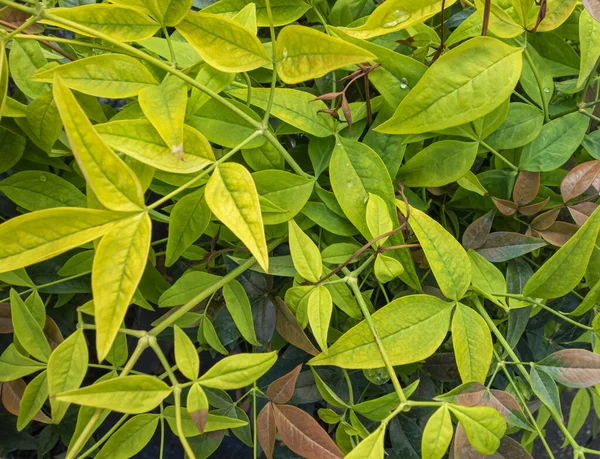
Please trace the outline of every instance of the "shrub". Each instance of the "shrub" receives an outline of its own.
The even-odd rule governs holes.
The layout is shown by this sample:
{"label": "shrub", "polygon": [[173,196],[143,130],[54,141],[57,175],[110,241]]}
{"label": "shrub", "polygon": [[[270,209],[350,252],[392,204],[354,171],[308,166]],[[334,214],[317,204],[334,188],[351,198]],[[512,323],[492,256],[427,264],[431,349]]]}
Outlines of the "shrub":
{"label": "shrub", "polygon": [[[560,447],[570,447],[575,458],[599,454],[580,431],[591,411],[598,424],[600,371],[598,304],[600,292],[599,212],[600,158],[597,67],[600,51],[600,4],[595,0],[423,0],[218,0],[111,0],[112,4],[68,0],[0,0],[0,71],[0,192],[0,280],[5,299],[0,303],[0,386],[4,410],[0,452],[36,450],[38,457],[161,457],[174,438],[189,457],[256,457],[359,458],[526,457],[551,457]],[[218,449],[226,434],[234,438],[235,454]],[[568,413],[560,401],[573,387],[576,391]],[[544,433],[550,422],[561,432],[558,443]]]}

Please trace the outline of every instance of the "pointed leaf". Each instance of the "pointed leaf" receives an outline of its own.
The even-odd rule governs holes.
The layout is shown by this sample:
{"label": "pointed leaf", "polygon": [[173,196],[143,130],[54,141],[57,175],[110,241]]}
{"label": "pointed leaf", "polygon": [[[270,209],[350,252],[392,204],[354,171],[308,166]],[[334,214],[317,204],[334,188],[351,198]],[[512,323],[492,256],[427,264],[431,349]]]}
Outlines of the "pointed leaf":
{"label": "pointed leaf", "polygon": [[443,458],[451,442],[453,433],[453,428],[450,413],[446,404],[444,404],[434,412],[428,421],[423,432],[421,449],[423,459],[439,459]]}
{"label": "pointed leaf", "polygon": [[536,366],[548,374],[559,383],[568,387],[583,388],[593,386],[600,383],[600,356],[592,352],[581,349],[566,349],[551,354],[539,362]]}
{"label": "pointed leaf", "polygon": [[260,412],[257,418],[257,424],[256,426],[258,439],[263,450],[263,451],[268,459],[272,459],[276,438],[276,434],[275,415],[273,406],[269,401]]}
{"label": "pointed leaf", "polygon": [[174,330],[175,360],[179,371],[188,379],[192,381],[196,380],[198,378],[200,366],[200,362],[198,354],[194,345],[191,340],[181,328],[175,325]]}
{"label": "pointed leaf", "polygon": [[300,364],[290,372],[274,381],[267,387],[267,395],[273,403],[283,404],[289,402],[289,401],[293,395],[296,384],[296,382],[302,368],[302,364]]}
{"label": "pointed leaf", "polygon": [[310,282],[318,282],[323,273],[323,269],[320,251],[313,241],[301,229],[293,220],[288,221],[289,240],[290,250],[294,266],[299,275]]}
{"label": "pointed leaf", "polygon": [[29,309],[14,289],[10,289],[11,314],[15,336],[24,349],[35,358],[41,361],[47,362],[51,352],[50,347],[41,327]]}
{"label": "pointed leaf", "polygon": [[320,285],[311,292],[308,299],[307,313],[310,326],[314,336],[321,349],[327,351],[327,339],[331,317],[333,310],[333,304],[331,295],[325,286]]}
{"label": "pointed leaf", "polygon": [[187,403],[187,410],[191,418],[198,429],[199,433],[203,435],[208,417],[209,403],[206,395],[200,384],[196,383],[192,385],[192,386],[188,394]]}
{"label": "pointed leaf", "polygon": [[226,390],[241,388],[250,385],[264,374],[273,366],[277,359],[277,353],[274,351],[269,353],[249,354],[239,354],[227,357],[219,361],[200,378],[199,382],[202,386]]}
{"label": "pointed leaf", "polygon": [[496,410],[486,407],[466,407],[455,405],[449,405],[450,411],[454,414],[461,424],[472,446],[482,454],[491,455],[498,449],[501,440],[506,430],[506,424],[503,418]]}

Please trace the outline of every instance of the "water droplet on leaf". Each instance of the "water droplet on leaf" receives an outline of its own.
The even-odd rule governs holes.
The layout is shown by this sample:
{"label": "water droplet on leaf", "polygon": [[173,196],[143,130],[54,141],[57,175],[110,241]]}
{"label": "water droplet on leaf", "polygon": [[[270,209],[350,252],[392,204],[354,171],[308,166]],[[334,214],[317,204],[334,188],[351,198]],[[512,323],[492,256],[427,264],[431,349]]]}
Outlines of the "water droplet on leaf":
{"label": "water droplet on leaf", "polygon": [[47,176],[42,174],[43,175],[40,175],[39,179],[42,183],[43,182],[47,181]]}
{"label": "water droplet on leaf", "polygon": [[550,89],[546,87],[546,88],[543,89],[544,93],[550,93]]}
{"label": "water droplet on leaf", "polygon": [[408,87],[408,81],[407,79],[403,77],[400,81],[400,88],[405,89]]}

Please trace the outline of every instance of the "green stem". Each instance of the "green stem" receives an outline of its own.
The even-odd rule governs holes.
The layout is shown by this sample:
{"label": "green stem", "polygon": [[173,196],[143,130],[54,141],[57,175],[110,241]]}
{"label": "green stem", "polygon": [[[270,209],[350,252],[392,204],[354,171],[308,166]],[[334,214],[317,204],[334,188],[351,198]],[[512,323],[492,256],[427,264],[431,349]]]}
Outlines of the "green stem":
{"label": "green stem", "polygon": [[530,66],[534,75],[537,84],[539,89],[542,103],[542,108],[544,115],[545,121],[548,122],[550,121],[548,110],[548,106],[547,106],[543,83],[540,75],[537,68],[534,63],[532,58],[526,47],[524,49],[524,55]]}
{"label": "green stem", "polygon": [[267,12],[269,23],[269,27],[272,44],[272,63],[273,67],[269,97],[262,123],[264,129],[267,130],[271,111],[274,99],[276,83],[277,81],[276,50],[275,44],[276,42],[276,38],[274,25],[271,7],[270,0],[265,0],[265,4]]}
{"label": "green stem", "polygon": [[349,405],[353,405],[354,403],[353,387],[348,373],[346,369],[342,369],[342,373],[346,382],[348,389]]}
{"label": "green stem", "polygon": [[510,167],[513,171],[517,171],[519,170],[517,166],[516,166],[497,151],[482,140],[479,140],[480,144],[490,151],[493,154],[501,160]]}
{"label": "green stem", "polygon": [[38,15],[34,15],[30,17],[18,27],[17,28],[6,35],[0,37],[1,40],[5,42],[16,36],[18,34],[37,22],[39,19]]}
{"label": "green stem", "polygon": [[85,457],[89,455],[109,439],[112,434],[130,417],[127,413],[121,417],[107,433],[99,440],[87,450],[81,454],[81,457]]}
{"label": "green stem", "polygon": [[[18,295],[21,296],[25,294],[30,293],[36,290],[40,290],[52,286],[87,275],[91,274],[91,271],[86,271],[81,273],[54,281],[44,284],[19,292],[18,291]],[[8,296],[0,301],[1,302],[7,302],[11,299]]]}
{"label": "green stem", "polygon": [[176,422],[177,432],[181,443],[185,451],[189,458],[195,459],[195,455],[184,434],[182,423],[181,412],[181,388],[175,385],[174,390],[174,397],[176,412]]}
{"label": "green stem", "polygon": [[244,79],[246,81],[247,97],[246,104],[249,108],[251,106],[252,94],[252,88],[251,81],[250,77],[247,72],[243,72],[242,74]]}
{"label": "green stem", "polygon": [[301,176],[307,178],[312,179],[314,178],[302,170],[302,169],[281,144],[277,140],[275,136],[269,131],[265,130],[263,134],[267,139],[278,151],[293,170],[297,174]]}
{"label": "green stem", "polygon": [[600,118],[596,116],[584,109],[580,109],[579,112],[580,113],[587,116],[593,120],[599,122],[600,122]]}
{"label": "green stem", "polygon": [[177,67],[177,61],[175,52],[172,43],[171,38],[169,34],[166,26],[162,25],[162,30],[166,40],[168,44],[169,49],[171,58],[171,62],[174,67]]}
{"label": "green stem", "polygon": [[252,396],[253,400],[253,459],[258,459],[257,443],[258,445],[257,428],[257,410],[256,381],[254,381],[253,384]]}

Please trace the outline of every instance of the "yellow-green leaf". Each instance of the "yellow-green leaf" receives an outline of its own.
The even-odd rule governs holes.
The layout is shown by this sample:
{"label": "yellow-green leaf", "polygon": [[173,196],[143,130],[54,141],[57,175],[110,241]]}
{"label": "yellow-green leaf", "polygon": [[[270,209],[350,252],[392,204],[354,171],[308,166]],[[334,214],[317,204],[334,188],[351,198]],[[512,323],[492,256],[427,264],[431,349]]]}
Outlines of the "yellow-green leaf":
{"label": "yellow-green leaf", "polygon": [[304,233],[294,220],[288,221],[289,240],[290,250],[294,266],[299,275],[310,282],[318,282],[321,277],[323,272],[323,268],[321,256],[319,249],[309,236]]}
{"label": "yellow-green leaf", "polygon": [[196,380],[198,378],[200,367],[199,357],[195,347],[188,335],[179,327],[175,324],[174,332],[175,360],[179,371],[188,379],[192,381]]}
{"label": "yellow-green leaf", "polygon": [[40,415],[43,416],[44,420],[52,421],[40,412],[48,397],[48,392],[47,371],[43,371],[29,382],[28,382],[21,398],[17,423],[17,428],[20,432],[26,427],[32,419],[40,420]]}
{"label": "yellow-green leaf", "polygon": [[[265,0],[221,0],[203,9],[205,13],[219,14],[229,18],[232,18],[248,4],[253,3],[256,5],[257,25],[260,27],[268,27],[270,23]],[[274,27],[281,26],[292,22],[301,17],[310,7],[304,0],[270,0],[270,4],[273,22]]]}
{"label": "yellow-green leaf", "polygon": [[10,301],[12,322],[14,330],[14,334],[22,348],[30,354],[31,356],[40,361],[46,362],[50,356],[51,352],[50,346],[43,332],[42,328],[26,305],[15,290],[11,288],[10,293]]}
{"label": "yellow-green leaf", "polygon": [[385,458],[384,445],[385,434],[387,425],[383,424],[361,441],[349,454],[345,455],[345,459],[381,459]]}
{"label": "yellow-green leaf", "polygon": [[379,254],[376,259],[374,265],[374,273],[378,281],[382,283],[387,283],[404,273],[404,268],[400,261],[394,258],[381,254]]}
{"label": "yellow-green leaf", "polygon": [[3,114],[6,103],[9,77],[9,73],[7,57],[5,49],[5,43],[3,40],[0,44],[0,119]]}
{"label": "yellow-green leaf", "polygon": [[[372,238],[375,238],[393,230],[393,223],[390,214],[389,208],[384,199],[377,195],[369,192],[366,210],[366,223]],[[383,245],[388,238],[386,237],[379,240],[375,243],[376,247]]]}
{"label": "yellow-green leaf", "polygon": [[331,294],[325,286],[321,285],[310,292],[308,299],[307,314],[309,323],[314,336],[322,350],[327,350],[327,339],[330,321],[333,310],[333,306]]}
{"label": "yellow-green leaf", "polygon": [[149,443],[153,436],[160,419],[159,414],[141,414],[130,419],[115,432],[110,437],[95,457],[99,459],[127,459],[135,456]]}
{"label": "yellow-green leaf", "polygon": [[230,390],[244,387],[250,385],[264,374],[273,366],[277,359],[277,351],[267,353],[245,354],[239,354],[227,357],[219,361],[200,378],[199,382],[202,386],[225,390]]}
{"label": "yellow-green leaf", "polygon": [[60,76],[67,87],[94,96],[112,98],[124,98],[136,96],[141,89],[150,85],[157,85],[157,82],[148,69],[133,57],[120,54],[103,54],[82,59],[38,73],[31,79],[35,81],[52,82],[55,75]]}
{"label": "yellow-green leaf", "polygon": [[[546,32],[551,31],[557,28],[566,21],[573,12],[579,2],[576,0],[548,0],[545,5],[545,13],[544,18],[537,29],[537,32]],[[528,26],[527,28],[531,30],[536,24],[540,11],[540,5],[537,4],[530,10]]]}
{"label": "yellow-green leaf", "polygon": [[[471,282],[471,262],[466,252],[459,242],[436,221],[419,210],[411,207],[410,212],[409,223],[417,237],[439,286],[443,294],[448,298],[458,300],[464,296]],[[407,215],[408,210],[404,202],[397,200],[397,205],[403,214]]]}
{"label": "yellow-green leaf", "polygon": [[486,37],[479,37],[467,41],[445,54],[433,64],[409,94],[402,101],[391,119],[379,126],[376,131],[389,134],[414,134],[439,130],[461,125],[482,117],[491,112],[504,102],[512,93],[520,77],[522,65],[522,48],[511,47],[497,39]]}
{"label": "yellow-green leaf", "polygon": [[497,410],[487,407],[469,407],[457,405],[448,405],[450,410],[456,417],[464,429],[470,444],[479,452],[486,455],[493,455],[498,448],[506,430],[506,423],[501,415]]}
{"label": "yellow-green leaf", "polygon": [[181,21],[190,10],[194,2],[193,0],[153,0],[154,5],[153,5],[156,12],[157,19],[163,24],[170,27],[175,26]]}
{"label": "yellow-green leaf", "polygon": [[[523,23],[519,17],[518,12],[513,7],[511,0],[497,0],[490,3],[489,21],[488,30],[496,36],[500,38],[511,38],[519,36],[525,31]],[[485,13],[485,0],[476,0],[477,9],[482,21]]]}
{"label": "yellow-green leaf", "polygon": [[251,175],[248,170],[238,163],[224,163],[215,169],[206,186],[205,193],[206,201],[214,215],[234,233],[246,246],[255,257],[263,270],[268,271],[268,254],[260,205],[257,190]]}
{"label": "yellow-green leaf", "polygon": [[96,345],[99,362],[103,360],[109,351],[125,316],[128,307],[131,302],[146,265],[151,239],[151,220],[147,213],[140,213],[120,223],[104,236],[97,248],[92,269],[92,289],[94,296],[96,332]]}
{"label": "yellow-green leaf", "polygon": [[580,15],[579,24],[581,59],[579,77],[577,81],[577,87],[581,87],[595,68],[600,56],[600,22],[593,18],[589,12],[584,8]]}
{"label": "yellow-green leaf", "polygon": [[421,444],[422,459],[442,459],[444,456],[451,442],[453,434],[453,427],[450,413],[446,404],[439,407],[428,420],[423,432]]}
{"label": "yellow-green leaf", "polygon": [[205,61],[213,67],[224,72],[238,73],[256,69],[270,63],[269,57],[259,39],[246,28],[232,20],[213,14],[200,12],[189,14],[177,25],[177,29],[181,34],[196,50]]}
{"label": "yellow-green leaf", "polygon": [[280,33],[276,42],[275,52],[277,65],[277,71],[282,81],[288,84],[293,84],[320,77],[338,68],[375,60],[375,56],[369,52],[359,47],[309,27],[292,25],[284,28]]}
{"label": "yellow-green leaf", "polygon": [[186,407],[190,417],[198,429],[200,434],[204,433],[205,426],[208,418],[209,403],[206,395],[200,384],[194,383],[189,391],[186,403]]}

